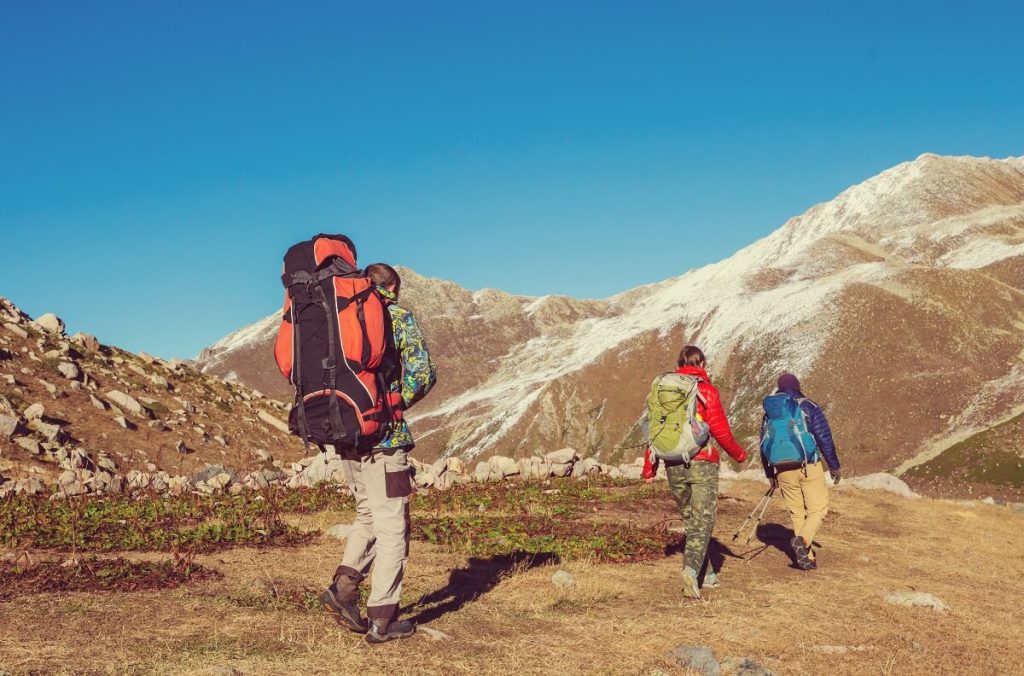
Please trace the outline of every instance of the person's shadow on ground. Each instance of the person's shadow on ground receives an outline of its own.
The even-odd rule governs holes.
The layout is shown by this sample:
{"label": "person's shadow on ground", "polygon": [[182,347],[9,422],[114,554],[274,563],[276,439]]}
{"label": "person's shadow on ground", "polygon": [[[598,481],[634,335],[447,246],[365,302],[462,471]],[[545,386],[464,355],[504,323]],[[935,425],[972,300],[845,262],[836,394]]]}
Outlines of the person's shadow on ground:
{"label": "person's shadow on ground", "polygon": [[793,534],[792,530],[779,524],[770,523],[766,523],[758,526],[756,533],[757,538],[768,547],[776,548],[790,559],[790,567],[800,569],[796,562],[795,554],[790,544]]}
{"label": "person's shadow on ground", "polygon": [[418,602],[402,610],[406,614],[420,611],[411,620],[418,624],[430,623],[446,614],[460,610],[467,604],[493,589],[504,577],[540,566],[560,563],[560,557],[554,553],[542,553],[514,552],[514,553],[483,558],[476,557],[470,558],[466,566],[452,570],[447,584],[442,588],[422,598]]}
{"label": "person's shadow on ground", "polygon": [[[709,543],[708,552],[708,557],[704,567],[699,574],[699,579],[703,580],[708,564],[716,571],[721,571],[727,558],[740,559],[742,556],[734,552],[731,548],[714,537],[712,537]],[[664,553],[667,557],[683,553],[685,549],[685,536],[678,541],[665,547]]]}

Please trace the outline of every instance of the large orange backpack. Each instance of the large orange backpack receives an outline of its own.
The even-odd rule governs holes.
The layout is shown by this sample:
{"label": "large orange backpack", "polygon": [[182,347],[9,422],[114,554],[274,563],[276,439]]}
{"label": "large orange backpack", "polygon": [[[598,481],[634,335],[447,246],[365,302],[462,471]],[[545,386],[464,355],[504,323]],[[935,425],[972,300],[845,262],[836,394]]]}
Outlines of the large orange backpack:
{"label": "large orange backpack", "polygon": [[310,240],[293,245],[285,255],[282,281],[286,289],[282,319],[275,346],[275,358],[282,373],[295,386],[295,402],[289,417],[289,428],[307,444],[333,445],[338,452],[364,452],[381,440],[393,416],[388,400],[382,370],[390,323],[388,313],[372,282],[356,266],[356,248],[347,236],[319,234]]}

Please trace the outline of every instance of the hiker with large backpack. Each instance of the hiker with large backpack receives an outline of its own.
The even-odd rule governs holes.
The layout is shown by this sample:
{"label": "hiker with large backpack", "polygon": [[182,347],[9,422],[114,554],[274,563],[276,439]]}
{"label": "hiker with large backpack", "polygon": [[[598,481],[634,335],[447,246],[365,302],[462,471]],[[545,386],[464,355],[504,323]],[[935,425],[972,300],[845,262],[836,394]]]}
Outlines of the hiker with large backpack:
{"label": "hiker with large backpack", "polygon": [[662,374],[654,380],[647,402],[647,426],[649,443],[645,456],[645,475],[653,477],[658,462],[665,462],[669,487],[685,523],[686,537],[682,577],[684,597],[701,599],[701,589],[720,588],[720,581],[707,556],[717,510],[720,453],[714,444],[709,443],[712,439],[738,463],[746,460],[746,451],[736,440],[731,430],[717,389],[709,380],[704,353],[697,346],[687,345],[680,352],[677,371]]}
{"label": "hiker with large backpack", "polygon": [[[345,553],[329,588],[320,595],[320,603],[344,626],[363,635],[373,644],[413,635],[415,628],[411,622],[396,618],[409,545],[408,501],[413,487],[407,455],[414,443],[402,413],[434,385],[434,370],[413,314],[396,306],[399,281],[393,269],[384,265],[394,276],[393,283],[382,282],[380,286],[368,276],[374,266],[364,272],[356,266],[356,248],[347,236],[322,234],[292,247],[286,254],[282,280],[286,288],[284,313],[274,352],[281,371],[295,387],[295,402],[289,418],[290,429],[308,446],[314,444],[324,453],[329,445],[341,456],[346,481],[356,500],[356,527],[347,539]],[[373,565],[373,574],[367,606],[368,623],[359,610],[359,586]]]}
{"label": "hiker with large backpack", "polygon": [[764,414],[760,438],[762,462],[766,477],[772,482],[772,487],[780,490],[791,515],[794,533],[791,542],[796,565],[804,570],[812,570],[818,567],[812,545],[828,509],[828,489],[825,482],[822,460],[827,464],[833,483],[838,484],[841,478],[841,468],[830,427],[824,412],[818,404],[803,395],[797,376],[785,372],[779,378],[777,391],[763,399]]}
{"label": "hiker with large backpack", "polygon": [[[409,497],[412,491],[407,454],[414,448],[414,440],[403,413],[427,394],[436,382],[436,373],[414,313],[397,305],[401,281],[397,272],[389,265],[379,263],[368,266],[365,271],[373,282],[388,311],[390,348],[385,357],[393,362],[385,364],[389,396],[394,403],[395,418],[387,433],[367,455],[344,462],[343,469],[356,501],[355,527],[348,536],[342,560],[328,589],[321,594],[321,602],[344,626],[357,631],[365,631],[365,640],[373,644],[410,636],[416,631],[413,622],[397,618],[409,543]],[[367,601],[367,620],[363,621],[358,609],[359,587],[373,564],[370,594]]]}

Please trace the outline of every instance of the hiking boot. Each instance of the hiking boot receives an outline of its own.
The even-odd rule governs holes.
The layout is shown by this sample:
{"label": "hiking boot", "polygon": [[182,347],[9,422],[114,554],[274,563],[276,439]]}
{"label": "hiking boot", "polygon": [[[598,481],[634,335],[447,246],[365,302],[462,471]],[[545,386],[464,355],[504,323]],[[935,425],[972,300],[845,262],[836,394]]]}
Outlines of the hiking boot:
{"label": "hiking boot", "polygon": [[358,597],[340,598],[331,587],[319,594],[319,601],[326,611],[331,614],[338,623],[353,632],[365,634],[368,630],[368,622],[361,616],[358,606]]}
{"label": "hiking boot", "polygon": [[366,642],[375,644],[382,643],[395,639],[406,638],[412,636],[415,632],[415,626],[410,620],[391,620],[375,619],[370,624],[369,629],[364,638]]}
{"label": "hiking boot", "polygon": [[798,536],[794,536],[790,542],[794,552],[796,565],[803,570],[813,570],[817,567],[810,553],[809,548],[805,543],[802,537]]}
{"label": "hiking boot", "polygon": [[701,596],[696,572],[688,567],[684,567],[682,575],[683,586],[682,591],[684,597],[700,600]]}
{"label": "hiking boot", "polygon": [[706,573],[703,582],[700,586],[700,590],[709,589],[715,590],[721,588],[721,583],[717,574],[709,568]]}

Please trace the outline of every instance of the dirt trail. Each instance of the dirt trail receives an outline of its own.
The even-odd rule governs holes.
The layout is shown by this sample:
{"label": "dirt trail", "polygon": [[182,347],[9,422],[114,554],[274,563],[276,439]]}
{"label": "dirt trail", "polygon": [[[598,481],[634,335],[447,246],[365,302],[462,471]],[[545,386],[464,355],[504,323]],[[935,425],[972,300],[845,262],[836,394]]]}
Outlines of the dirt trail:
{"label": "dirt trail", "polygon": [[[808,574],[793,568],[784,549],[789,533],[781,501],[773,501],[755,540],[748,546],[734,544],[729,538],[764,490],[761,485],[741,481],[725,487],[713,553],[725,587],[702,602],[686,601],[678,591],[679,554],[643,564],[553,563],[545,557],[500,556],[472,558],[414,541],[405,594],[409,614],[452,637],[438,642],[423,633],[406,641],[372,648],[302,602],[331,576],[342,544],[324,536],[301,548],[224,551],[197,560],[223,573],[224,578],[166,592],[40,594],[0,604],[0,669],[10,672],[211,673],[227,666],[246,674],[343,673],[562,673],[650,674],[654,668],[677,674],[663,655],[676,645],[707,644],[723,655],[749,656],[778,674],[947,673],[1020,673],[1024,636],[1019,620],[1019,599],[1024,598],[1024,515],[1005,508],[922,499],[913,502],[882,492],[851,490],[833,493],[833,509],[820,535],[819,570]],[[948,613],[892,606],[883,599],[889,592],[913,590],[934,593],[951,607]],[[664,519],[673,515],[668,492],[654,509],[618,510],[619,518],[634,521]],[[301,519],[306,528],[325,528],[352,515],[324,512]],[[557,590],[549,580],[558,567],[570,571],[578,581],[576,589]]]}

